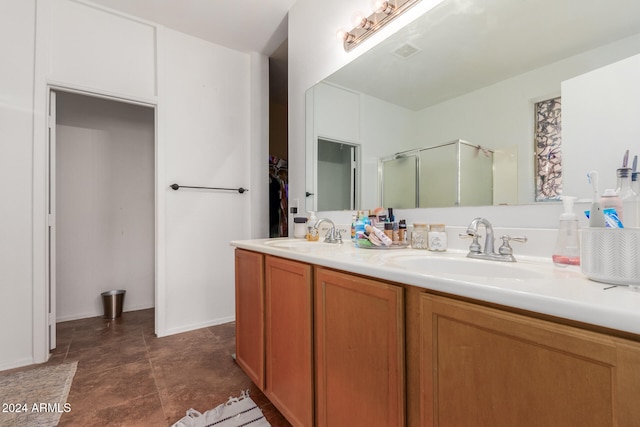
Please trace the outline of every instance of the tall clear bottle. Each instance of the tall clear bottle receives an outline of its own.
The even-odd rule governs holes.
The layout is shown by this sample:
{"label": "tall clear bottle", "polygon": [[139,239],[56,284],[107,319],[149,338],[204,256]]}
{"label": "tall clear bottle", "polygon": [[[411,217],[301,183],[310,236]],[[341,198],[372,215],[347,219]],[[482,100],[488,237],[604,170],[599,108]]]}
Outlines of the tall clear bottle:
{"label": "tall clear bottle", "polygon": [[573,211],[573,204],[576,197],[563,196],[562,199],[564,210],[560,217],[559,224],[558,235],[555,248],[552,257],[553,262],[556,266],[563,267],[570,265],[580,265],[580,253],[578,223],[577,217]]}
{"label": "tall clear bottle", "polygon": [[638,204],[639,200],[638,195],[632,188],[632,168],[620,168],[616,170],[617,180],[617,186],[615,192],[620,199],[623,207],[622,212],[618,212],[618,216],[622,222],[624,227],[639,227],[639,219]]}

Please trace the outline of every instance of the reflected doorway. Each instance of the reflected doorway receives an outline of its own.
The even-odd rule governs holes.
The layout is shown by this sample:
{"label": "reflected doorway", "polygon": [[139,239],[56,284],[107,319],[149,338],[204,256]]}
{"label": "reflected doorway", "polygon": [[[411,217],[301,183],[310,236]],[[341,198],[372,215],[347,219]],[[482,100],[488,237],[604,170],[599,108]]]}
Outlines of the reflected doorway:
{"label": "reflected doorway", "polygon": [[342,210],[356,210],[356,203],[358,187],[357,176],[357,169],[358,146],[344,142],[322,138],[318,138],[317,151],[317,211]]}

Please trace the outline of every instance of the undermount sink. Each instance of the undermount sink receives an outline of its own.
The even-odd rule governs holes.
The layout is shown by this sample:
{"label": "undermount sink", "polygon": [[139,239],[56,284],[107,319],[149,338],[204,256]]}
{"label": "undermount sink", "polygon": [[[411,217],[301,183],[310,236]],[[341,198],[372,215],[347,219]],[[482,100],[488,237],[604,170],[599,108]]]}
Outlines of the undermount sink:
{"label": "undermount sink", "polygon": [[511,263],[465,258],[460,258],[433,256],[399,256],[389,259],[389,265],[395,266],[422,274],[441,276],[473,278],[480,278],[484,277],[491,278],[514,279],[533,279],[545,277],[531,266],[526,266],[516,263]]}

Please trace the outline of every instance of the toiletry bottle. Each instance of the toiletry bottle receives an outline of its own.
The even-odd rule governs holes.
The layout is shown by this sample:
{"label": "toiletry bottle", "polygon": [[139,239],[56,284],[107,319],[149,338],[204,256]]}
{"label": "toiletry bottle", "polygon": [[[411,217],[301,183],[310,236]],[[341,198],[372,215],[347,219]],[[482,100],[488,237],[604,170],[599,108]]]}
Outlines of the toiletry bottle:
{"label": "toiletry bottle", "polygon": [[366,215],[364,211],[362,213],[363,217],[363,221],[365,225],[373,225],[371,222],[370,216],[369,215],[370,211],[367,211]]}
{"label": "toiletry bottle", "polygon": [[310,241],[314,241],[318,240],[319,236],[318,234],[318,230],[314,229],[314,227],[317,221],[315,214],[315,212],[309,210],[309,214],[307,224],[307,230],[306,239]]}
{"label": "toiletry bottle", "polygon": [[620,199],[622,210],[617,214],[625,227],[638,227],[637,218],[637,207],[638,195],[632,188],[632,168],[623,168],[616,169],[617,181],[617,186],[615,193]]}
{"label": "toiletry bottle", "polygon": [[384,223],[384,233],[388,238],[393,240],[393,224],[389,222],[385,222],[387,223]]}
{"label": "toiletry bottle", "polygon": [[406,244],[407,238],[406,234],[407,229],[406,220],[403,219],[399,221],[399,239],[401,244]]}
{"label": "toiletry bottle", "polygon": [[578,224],[578,220],[573,211],[573,204],[576,197],[563,196],[562,199],[564,210],[560,217],[557,241],[552,257],[553,262],[556,266],[563,267],[567,265],[580,265],[580,259],[579,237]]}
{"label": "toiletry bottle", "polygon": [[316,216],[314,211],[309,211],[308,222],[308,223],[310,226],[314,226],[317,220]]}
{"label": "toiletry bottle", "polygon": [[393,242],[399,242],[400,238],[399,237],[399,223],[397,222],[393,222],[392,225],[392,238]]}
{"label": "toiletry bottle", "polygon": [[358,214],[355,225],[355,239],[357,240],[362,239],[366,239],[365,232],[365,224],[363,216],[363,213],[359,211]]}

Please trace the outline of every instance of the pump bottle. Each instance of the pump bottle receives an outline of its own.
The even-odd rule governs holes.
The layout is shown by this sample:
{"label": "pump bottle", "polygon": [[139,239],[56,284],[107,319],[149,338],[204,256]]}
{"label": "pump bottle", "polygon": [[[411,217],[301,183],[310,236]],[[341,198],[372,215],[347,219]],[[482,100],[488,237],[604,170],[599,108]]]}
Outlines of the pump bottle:
{"label": "pump bottle", "polygon": [[564,210],[560,217],[557,241],[552,257],[554,264],[560,267],[564,267],[568,265],[580,265],[580,251],[579,242],[578,221],[577,217],[573,211],[573,204],[576,197],[563,196],[562,199]]}

